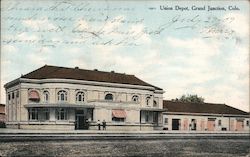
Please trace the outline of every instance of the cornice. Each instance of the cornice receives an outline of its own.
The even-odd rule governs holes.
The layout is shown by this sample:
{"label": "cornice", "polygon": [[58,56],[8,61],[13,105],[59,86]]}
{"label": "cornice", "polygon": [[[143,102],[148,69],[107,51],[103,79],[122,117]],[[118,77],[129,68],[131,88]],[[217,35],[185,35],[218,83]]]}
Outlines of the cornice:
{"label": "cornice", "polygon": [[[31,79],[21,78],[16,81],[20,81],[22,83],[32,83],[36,84],[53,83],[61,83],[76,84],[87,85],[96,86],[109,87],[122,88],[137,89],[144,90],[148,90],[163,94],[165,92],[162,90],[157,90],[153,87],[149,86],[133,85],[128,84],[110,83],[106,82],[88,81],[81,80],[65,79]],[[13,81],[11,82],[6,84],[5,87],[6,88],[15,82],[13,82]]]}

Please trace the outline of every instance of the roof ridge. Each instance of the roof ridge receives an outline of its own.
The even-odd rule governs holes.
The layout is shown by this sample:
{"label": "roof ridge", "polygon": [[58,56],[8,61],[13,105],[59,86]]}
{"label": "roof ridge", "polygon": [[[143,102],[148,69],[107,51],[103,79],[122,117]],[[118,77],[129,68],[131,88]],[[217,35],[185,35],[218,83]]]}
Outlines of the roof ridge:
{"label": "roof ridge", "polygon": [[[95,69],[92,70],[88,69],[78,68],[78,70],[82,70],[87,71],[95,72],[110,73],[121,74],[122,75],[135,76],[134,74],[128,74],[119,72],[115,72],[114,70],[114,72],[110,71],[111,72],[107,71],[99,70],[95,71]],[[73,70],[77,68],[69,67],[58,66],[50,65],[46,65],[46,63],[43,67],[47,66],[50,67],[60,68],[69,69],[73,69]]]}
{"label": "roof ridge", "polygon": [[120,73],[112,71],[109,72],[105,71],[94,70],[84,69],[78,67],[72,68],[74,67],[68,67],[49,65],[45,64],[45,65],[27,74],[22,76],[22,78],[39,79],[54,78],[83,80],[90,81],[108,82],[113,83],[127,84],[144,86],[153,87],[155,91],[156,90],[164,90],[160,88],[152,85],[142,80],[134,75],[124,73]]}
{"label": "roof ridge", "polygon": [[[224,105],[229,106],[229,105],[224,104],[226,103],[210,103],[206,102],[202,103],[194,102],[179,102],[181,103],[185,103],[198,104],[202,104],[215,105]],[[171,102],[178,103],[178,102],[170,100],[164,100],[162,101],[167,101]],[[230,106],[230,107],[231,107],[232,106]]]}
{"label": "roof ridge", "polygon": [[229,114],[227,113],[236,114],[242,114],[244,115],[249,114],[249,113],[243,110],[225,104],[205,103],[200,103],[182,102],[177,102],[169,100],[163,100],[163,104],[165,108],[170,108],[174,110],[174,111],[178,111],[178,110],[182,112],[182,111],[186,111],[190,112],[195,111],[197,111],[193,113],[207,113],[222,112],[219,114]]}

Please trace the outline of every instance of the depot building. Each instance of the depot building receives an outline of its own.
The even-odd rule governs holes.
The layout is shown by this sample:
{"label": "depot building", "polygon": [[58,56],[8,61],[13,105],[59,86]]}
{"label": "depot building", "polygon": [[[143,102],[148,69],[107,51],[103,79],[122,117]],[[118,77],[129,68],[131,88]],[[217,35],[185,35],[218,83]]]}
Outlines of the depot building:
{"label": "depot building", "polygon": [[160,88],[152,85],[141,80],[135,76],[122,73],[117,73],[113,71],[109,72],[105,72],[97,70],[84,70],[77,67],[73,68],[69,68],[46,65],[42,67],[18,78],[4,85],[6,92],[6,124],[8,128],[33,129],[61,129],[65,130],[84,129],[97,129],[97,120],[101,122],[105,119],[107,126],[107,130],[157,130],[162,129],[163,95],[164,91]]}
{"label": "depot building", "polygon": [[240,110],[232,107],[225,104],[205,103],[199,103],[181,102],[169,101],[163,100],[163,108],[167,110],[163,114],[163,129],[166,130],[193,131],[191,132],[198,131],[224,131],[249,132],[250,128],[250,117],[249,113]]}

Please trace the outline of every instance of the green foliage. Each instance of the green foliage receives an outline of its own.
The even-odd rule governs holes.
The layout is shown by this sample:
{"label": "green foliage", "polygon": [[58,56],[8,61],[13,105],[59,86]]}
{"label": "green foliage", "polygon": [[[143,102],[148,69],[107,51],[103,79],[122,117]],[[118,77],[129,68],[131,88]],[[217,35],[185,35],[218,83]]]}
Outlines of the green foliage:
{"label": "green foliage", "polygon": [[184,102],[199,103],[204,103],[204,100],[206,100],[202,97],[198,97],[198,95],[194,95],[188,94],[186,95],[182,95],[180,98],[172,99],[172,101],[179,102]]}

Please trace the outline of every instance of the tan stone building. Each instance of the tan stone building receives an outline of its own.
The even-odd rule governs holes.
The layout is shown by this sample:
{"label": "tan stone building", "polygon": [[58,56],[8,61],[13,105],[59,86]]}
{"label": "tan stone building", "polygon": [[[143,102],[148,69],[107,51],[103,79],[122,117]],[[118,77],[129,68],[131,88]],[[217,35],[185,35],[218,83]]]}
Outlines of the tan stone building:
{"label": "tan stone building", "polygon": [[250,125],[249,122],[250,122],[249,113],[240,110],[223,104],[201,103],[188,103],[168,101],[164,100],[163,103],[163,108],[167,110],[163,114],[163,129],[166,130],[194,131],[242,131],[249,132]]}
{"label": "tan stone building", "polygon": [[97,129],[96,125],[98,120],[101,122],[105,120],[107,124],[107,130],[151,130],[162,129],[163,93],[165,92],[160,88],[156,87],[145,82],[133,75],[129,75],[115,72],[104,72],[96,70],[85,70],[77,68],[67,68],[46,65],[4,85],[6,92],[6,123],[8,128],[37,129],[62,129],[66,130],[83,129]]}

